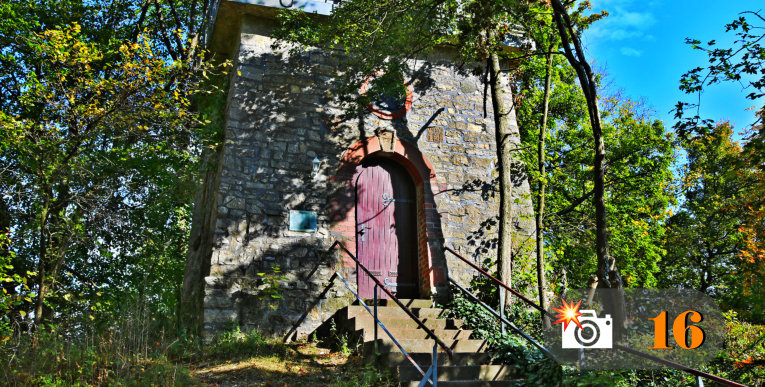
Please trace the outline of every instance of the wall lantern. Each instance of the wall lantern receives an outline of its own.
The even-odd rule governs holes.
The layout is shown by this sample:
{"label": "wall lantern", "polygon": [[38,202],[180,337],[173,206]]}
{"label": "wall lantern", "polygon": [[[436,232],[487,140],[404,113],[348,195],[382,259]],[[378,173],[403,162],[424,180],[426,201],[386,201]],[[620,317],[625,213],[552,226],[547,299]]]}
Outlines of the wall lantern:
{"label": "wall lantern", "polygon": [[317,157],[314,157],[313,161],[312,162],[312,171],[314,175],[314,176],[318,174],[321,164],[321,160]]}

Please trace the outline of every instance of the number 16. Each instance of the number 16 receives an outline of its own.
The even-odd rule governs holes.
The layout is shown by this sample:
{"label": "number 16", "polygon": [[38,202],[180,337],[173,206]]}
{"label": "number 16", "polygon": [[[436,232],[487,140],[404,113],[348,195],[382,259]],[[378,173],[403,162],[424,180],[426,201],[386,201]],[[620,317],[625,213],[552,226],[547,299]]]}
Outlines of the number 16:
{"label": "number 16", "polygon": [[[688,349],[693,349],[697,348],[703,344],[705,337],[702,329],[694,325],[686,325],[686,317],[688,317],[692,323],[700,323],[703,319],[702,314],[696,311],[689,310],[682,313],[675,318],[672,329],[675,341],[681,348]],[[648,319],[654,321],[654,345],[649,349],[672,349],[668,346],[667,329],[667,311],[662,311],[657,317]],[[689,341],[687,335],[691,336]]]}

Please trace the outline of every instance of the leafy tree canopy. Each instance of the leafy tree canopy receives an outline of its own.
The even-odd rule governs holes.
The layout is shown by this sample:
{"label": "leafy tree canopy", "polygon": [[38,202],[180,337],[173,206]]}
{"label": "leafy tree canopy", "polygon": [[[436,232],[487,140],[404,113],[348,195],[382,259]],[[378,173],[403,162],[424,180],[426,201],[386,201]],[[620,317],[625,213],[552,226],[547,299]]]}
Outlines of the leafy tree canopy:
{"label": "leafy tree canopy", "polygon": [[28,303],[14,306],[15,312],[5,317],[33,315],[37,323],[57,315],[68,318],[92,315],[102,309],[113,311],[130,297],[152,289],[158,303],[171,306],[183,266],[191,191],[198,155],[210,137],[208,121],[196,112],[198,105],[192,97],[216,90],[204,79],[218,70],[206,61],[197,46],[203,13],[196,2],[176,6],[174,1],[96,3],[70,0],[45,2],[10,1],[0,5],[0,161],[0,183],[3,217],[7,220],[8,250],[13,255],[5,273],[31,278],[28,292],[9,283],[3,289],[8,293],[23,291],[28,298],[35,297],[34,308]]}

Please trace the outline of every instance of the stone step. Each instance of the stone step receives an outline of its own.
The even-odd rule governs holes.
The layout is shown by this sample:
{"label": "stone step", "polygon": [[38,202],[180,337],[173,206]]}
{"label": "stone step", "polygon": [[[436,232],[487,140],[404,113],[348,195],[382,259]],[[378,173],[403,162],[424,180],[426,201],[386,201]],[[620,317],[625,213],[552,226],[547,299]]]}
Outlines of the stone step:
{"label": "stone step", "polygon": [[[486,365],[464,366],[441,366],[440,363],[437,370],[439,383],[443,381],[472,380],[490,381],[497,380],[504,380],[519,376],[519,371],[517,367],[508,365]],[[397,366],[399,381],[404,382],[421,380],[422,376],[412,364]],[[424,367],[422,371],[428,371]]]}
{"label": "stone step", "polygon": [[[479,352],[484,352],[488,350],[489,344],[484,340],[441,340],[454,352],[468,352],[472,353]],[[432,353],[434,341],[429,339],[402,339],[396,341],[409,353]],[[400,349],[393,342],[390,338],[380,338],[378,341],[378,351],[382,353],[391,352],[400,352]],[[368,341],[363,344],[365,354],[373,354],[374,341]],[[439,345],[439,351],[443,350]]]}
{"label": "stone step", "polygon": [[[410,308],[411,312],[417,317],[421,319],[428,318],[443,318],[446,316],[447,312],[439,308]],[[411,319],[404,309],[397,306],[378,307],[378,318],[381,320],[386,317],[394,317]],[[350,305],[347,310],[347,318],[351,318],[364,315],[372,315],[361,305]],[[373,314],[374,312],[374,308],[368,305]]]}
{"label": "stone step", "polygon": [[[378,317],[385,327],[389,329],[416,329],[420,327],[415,321],[408,317],[379,316]],[[426,318],[421,320],[428,329],[460,329],[464,325],[464,321],[456,319],[446,319]],[[367,313],[366,315],[360,315],[353,318],[350,322],[355,330],[362,329],[373,329],[375,324],[373,316]]]}
{"label": "stone step", "polygon": [[[446,353],[437,353],[438,366],[466,366],[487,364],[491,359],[491,354],[484,352],[480,353],[454,353],[451,360]],[[411,365],[411,362],[400,352],[382,353],[378,358],[379,364],[390,367],[395,367],[403,365]],[[432,353],[411,353],[410,356],[417,364],[425,370],[429,367],[432,361]]]}
{"label": "stone step", "polygon": [[[415,329],[409,328],[392,328],[385,325],[396,340],[403,339],[427,339],[430,337],[426,331],[420,328]],[[469,339],[473,332],[472,330],[452,329],[434,329],[433,331],[439,339],[446,340]],[[372,328],[366,327],[358,333],[363,337],[363,341],[370,341],[374,340],[374,329]],[[378,338],[385,337],[389,336],[380,328],[378,328]]]}
{"label": "stone step", "polygon": [[[506,386],[512,384],[523,384],[523,379],[516,379],[520,373],[517,367],[508,365],[490,365],[491,355],[487,353],[489,345],[485,340],[470,340],[473,330],[463,329],[464,321],[457,319],[445,318],[446,313],[443,309],[431,307],[435,304],[428,299],[402,299],[402,303],[406,306],[453,351],[452,359],[439,347],[437,356],[438,366],[438,384],[445,387],[454,386],[464,387],[483,386]],[[355,302],[337,313],[336,318],[339,325],[344,331],[362,340],[361,353],[366,362],[377,362],[378,366],[395,368],[398,374],[399,386],[417,386],[422,376],[382,329],[378,329],[378,339],[374,340],[374,331],[376,324],[372,315],[362,306]],[[431,366],[434,341],[401,307],[391,300],[379,299],[378,304],[378,317],[423,371]],[[365,300],[372,311],[373,300]],[[378,356],[374,354],[375,341],[378,347]]]}
{"label": "stone step", "polygon": [[[437,385],[440,387],[488,387],[501,386],[506,387],[510,385],[526,385],[523,379],[517,379],[515,380],[495,380],[491,381],[473,380],[463,380],[441,381],[439,380]],[[406,382],[400,382],[399,387],[418,387],[420,381],[410,381]],[[427,382],[425,386],[431,386]]]}
{"label": "stone step", "polygon": [[[410,309],[415,308],[429,308],[433,307],[433,301],[429,299],[399,299],[399,301]],[[378,299],[378,306],[389,306],[393,307],[400,308],[397,303],[392,300],[388,299]],[[375,301],[372,299],[364,299],[364,301],[371,309]],[[358,305],[358,301],[354,301],[353,305]]]}

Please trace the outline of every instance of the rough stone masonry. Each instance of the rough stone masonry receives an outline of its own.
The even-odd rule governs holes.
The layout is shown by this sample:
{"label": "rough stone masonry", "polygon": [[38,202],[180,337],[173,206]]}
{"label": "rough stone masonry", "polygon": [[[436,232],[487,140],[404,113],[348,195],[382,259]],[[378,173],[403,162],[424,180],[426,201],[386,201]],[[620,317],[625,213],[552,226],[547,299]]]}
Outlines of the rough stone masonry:
{"label": "rough stone masonry", "polygon": [[[417,192],[417,221],[419,295],[441,301],[450,298],[447,275],[466,286],[475,273],[453,257],[443,254],[446,245],[479,262],[495,256],[495,227],[490,227],[498,214],[497,198],[490,184],[496,176],[496,143],[490,102],[484,117],[484,64],[458,66],[452,61],[453,53],[445,49],[409,64],[416,71],[410,75],[411,108],[401,119],[385,119],[368,112],[349,117],[334,101],[336,75],[342,68],[342,56],[316,50],[294,55],[272,48],[272,13],[260,6],[223,1],[212,37],[212,50],[234,62],[225,110],[225,143],[209,171],[203,197],[197,205],[207,212],[208,223],[194,225],[199,232],[192,234],[192,252],[209,261],[209,273],[205,273],[204,328],[209,335],[234,324],[246,329],[255,327],[275,336],[301,337],[308,334],[353,299],[339,279],[330,280],[335,269],[353,284],[356,279],[356,264],[338,251],[327,252],[327,248],[337,239],[355,253],[357,233],[352,168],[370,154],[394,159],[411,168]],[[522,176],[512,191],[519,204],[514,208],[516,245],[526,249],[520,254],[533,255],[534,224],[528,182]],[[289,231],[290,210],[313,211],[318,215],[316,231]],[[267,276],[276,279],[279,298],[269,297]],[[514,113],[508,118],[517,133]],[[272,274],[276,266],[281,274]]]}

